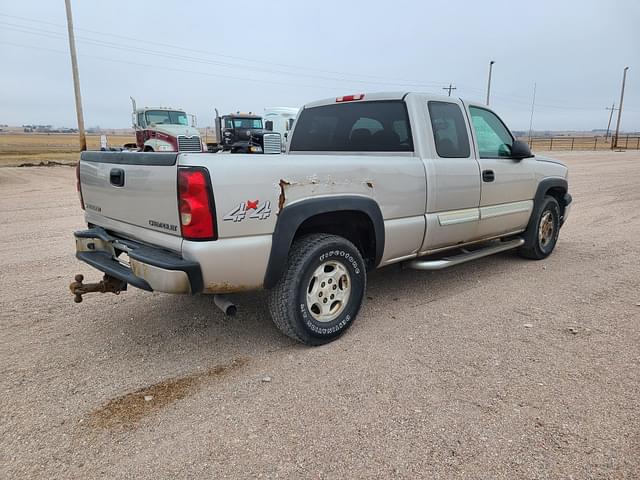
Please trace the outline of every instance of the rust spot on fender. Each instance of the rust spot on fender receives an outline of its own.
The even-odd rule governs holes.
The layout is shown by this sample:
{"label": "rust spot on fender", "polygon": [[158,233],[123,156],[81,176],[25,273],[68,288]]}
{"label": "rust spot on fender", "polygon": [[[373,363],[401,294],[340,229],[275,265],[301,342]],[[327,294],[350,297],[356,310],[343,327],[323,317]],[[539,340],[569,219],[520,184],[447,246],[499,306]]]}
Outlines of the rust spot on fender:
{"label": "rust spot on fender", "polygon": [[261,288],[261,285],[257,286],[253,286],[244,284],[233,284],[229,282],[212,282],[207,284],[204,290],[206,294],[207,293],[213,293],[220,294],[240,292],[244,291],[255,290]]}
{"label": "rust spot on fender", "polygon": [[365,183],[369,188],[373,188],[374,186],[373,182],[369,181],[366,181]]}
{"label": "rust spot on fender", "polygon": [[285,188],[291,185],[291,183],[282,179],[280,179],[279,183],[280,193],[278,203],[278,214],[279,214],[284,206],[286,199],[285,192]]}
{"label": "rust spot on fender", "polygon": [[209,380],[221,377],[248,364],[248,358],[241,357],[233,360],[229,363],[212,367],[203,371],[176,378],[172,378],[125,394],[110,400],[98,408],[90,412],[87,424],[93,427],[106,429],[121,428],[131,429],[144,417],[150,415],[196,391],[201,385]]}

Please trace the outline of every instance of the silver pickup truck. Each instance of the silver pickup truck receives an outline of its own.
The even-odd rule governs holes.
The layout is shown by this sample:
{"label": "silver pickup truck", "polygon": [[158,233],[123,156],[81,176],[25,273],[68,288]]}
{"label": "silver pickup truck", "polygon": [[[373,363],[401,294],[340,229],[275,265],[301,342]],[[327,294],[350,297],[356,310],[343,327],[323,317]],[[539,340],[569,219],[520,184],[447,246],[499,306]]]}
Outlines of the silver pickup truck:
{"label": "silver pickup truck", "polygon": [[285,154],[251,155],[176,153],[83,152],[78,168],[78,189],[89,229],[75,233],[77,258],[105,273],[102,281],[86,285],[79,274],[71,287],[78,303],[88,291],[120,292],[130,285],[144,290],[184,294],[222,294],[263,288],[269,291],[268,307],[275,323],[284,334],[312,346],[335,340],[350,327],[364,302],[367,271],[399,262],[412,269],[436,270],[514,248],[525,258],[542,259],[551,253],[571,207],[567,167],[560,162],[532,155],[527,145],[516,140],[499,117],[486,106],[452,98],[413,93],[373,93],[326,99],[303,106],[295,122]]}

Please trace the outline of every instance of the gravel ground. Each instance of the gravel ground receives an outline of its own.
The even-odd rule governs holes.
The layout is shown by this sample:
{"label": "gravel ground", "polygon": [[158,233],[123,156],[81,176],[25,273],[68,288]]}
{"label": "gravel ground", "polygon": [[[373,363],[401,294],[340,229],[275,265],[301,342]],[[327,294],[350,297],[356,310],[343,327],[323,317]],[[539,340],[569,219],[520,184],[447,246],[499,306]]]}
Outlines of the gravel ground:
{"label": "gravel ground", "polygon": [[333,478],[640,479],[640,242],[640,175],[640,153],[575,153],[558,155],[570,164],[574,207],[554,254],[545,261],[531,262],[506,253],[438,272],[404,271],[394,266],[371,274],[367,302],[352,329],[340,341],[311,350],[278,334],[265,309],[264,293],[237,295],[240,311],[234,319],[226,319],[215,307],[211,297],[177,297],[131,290],[121,295],[90,295],[76,306],[66,287],[76,272],[95,280],[99,274],[74,259],[71,232],[83,226],[71,167],[0,168],[0,478]]}

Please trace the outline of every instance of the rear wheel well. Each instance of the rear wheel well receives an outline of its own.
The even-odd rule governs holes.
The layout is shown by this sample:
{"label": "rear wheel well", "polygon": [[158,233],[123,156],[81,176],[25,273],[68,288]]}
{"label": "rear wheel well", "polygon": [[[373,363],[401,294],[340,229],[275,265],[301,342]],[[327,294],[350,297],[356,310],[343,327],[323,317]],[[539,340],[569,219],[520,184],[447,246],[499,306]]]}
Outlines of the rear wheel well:
{"label": "rear wheel well", "polygon": [[144,152],[152,152],[155,150],[150,146],[145,146],[144,148]]}
{"label": "rear wheel well", "polygon": [[298,228],[294,236],[294,240],[302,236],[313,233],[324,233],[337,235],[345,238],[354,244],[360,252],[368,268],[373,268],[375,265],[376,251],[376,240],[374,226],[372,221],[366,213],[359,211],[337,211],[335,212],[328,212],[315,215],[305,220]]}

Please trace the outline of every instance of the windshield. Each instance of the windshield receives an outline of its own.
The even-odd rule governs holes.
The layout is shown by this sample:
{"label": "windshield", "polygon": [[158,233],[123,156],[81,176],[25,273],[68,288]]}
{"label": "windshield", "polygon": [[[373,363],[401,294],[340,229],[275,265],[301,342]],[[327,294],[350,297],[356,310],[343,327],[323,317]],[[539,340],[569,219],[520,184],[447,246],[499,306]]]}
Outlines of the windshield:
{"label": "windshield", "polygon": [[158,124],[181,125],[188,126],[188,119],[186,113],[181,111],[155,110],[147,110],[145,116],[146,114],[146,121],[148,126],[152,123]]}
{"label": "windshield", "polygon": [[225,128],[251,129],[262,129],[263,127],[262,118],[225,118]]}

